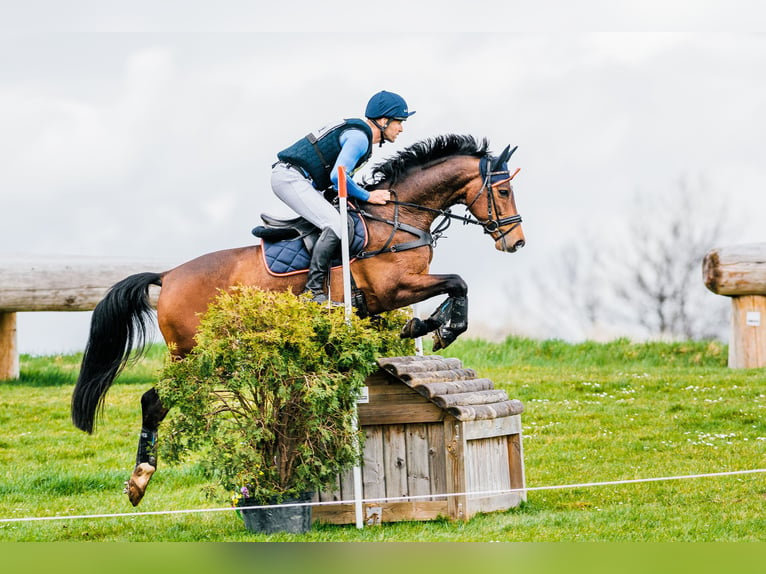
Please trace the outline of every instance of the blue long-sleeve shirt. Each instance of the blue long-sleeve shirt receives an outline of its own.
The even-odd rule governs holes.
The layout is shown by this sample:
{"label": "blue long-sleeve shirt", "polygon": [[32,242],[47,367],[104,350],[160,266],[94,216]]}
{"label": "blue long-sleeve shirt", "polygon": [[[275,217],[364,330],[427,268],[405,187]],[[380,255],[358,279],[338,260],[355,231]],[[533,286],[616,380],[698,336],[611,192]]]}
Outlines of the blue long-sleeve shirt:
{"label": "blue long-sleeve shirt", "polygon": [[331,172],[330,177],[333,184],[337,190],[339,181],[338,176],[338,167],[343,165],[346,175],[347,191],[349,196],[365,201],[369,199],[370,195],[368,191],[359,186],[352,178],[353,174],[352,170],[357,163],[364,155],[368,148],[369,142],[365,134],[360,129],[348,129],[342,133],[339,140],[342,147]]}

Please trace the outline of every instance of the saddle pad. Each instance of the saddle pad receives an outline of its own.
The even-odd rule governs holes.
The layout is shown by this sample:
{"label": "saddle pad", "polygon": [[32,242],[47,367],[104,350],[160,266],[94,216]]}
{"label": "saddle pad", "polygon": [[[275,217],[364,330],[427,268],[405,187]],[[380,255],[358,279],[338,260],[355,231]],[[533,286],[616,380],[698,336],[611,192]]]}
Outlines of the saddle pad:
{"label": "saddle pad", "polygon": [[[270,274],[277,276],[288,275],[307,271],[310,263],[310,254],[306,249],[302,238],[276,241],[261,240],[262,253],[266,267]],[[350,259],[363,250],[367,242],[367,232],[364,220],[358,213],[349,211],[348,216],[353,221],[354,227],[353,237],[350,237]],[[343,264],[339,255],[331,263],[332,267],[337,267]]]}

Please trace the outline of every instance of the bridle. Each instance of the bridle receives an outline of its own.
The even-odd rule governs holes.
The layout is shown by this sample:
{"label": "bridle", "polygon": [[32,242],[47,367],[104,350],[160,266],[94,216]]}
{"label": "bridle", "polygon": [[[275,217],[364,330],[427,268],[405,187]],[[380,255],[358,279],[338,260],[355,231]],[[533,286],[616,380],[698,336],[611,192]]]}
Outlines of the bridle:
{"label": "bridle", "polygon": [[522,218],[520,214],[501,218],[493,218],[493,212],[499,216],[494,186],[498,186],[511,181],[519,171],[519,168],[511,175],[505,163],[499,166],[505,169],[495,170],[496,164],[490,164],[490,159],[485,155],[480,161],[480,170],[484,183],[474,199],[466,207],[470,209],[486,190],[487,193],[487,220],[482,222],[478,220],[474,221],[482,226],[485,233],[490,234],[497,232],[501,227],[512,225],[509,229],[503,232],[497,240],[503,238],[521,224]]}
{"label": "bridle", "polygon": [[[465,206],[469,210],[486,190],[487,196],[487,220],[482,221],[471,215],[464,216],[453,214],[450,207],[445,210],[432,208],[409,202],[397,201],[396,192],[392,187],[389,191],[394,199],[387,202],[394,205],[393,220],[386,219],[357,208],[348,208],[370,219],[392,225],[392,232],[383,247],[374,251],[363,251],[356,255],[357,259],[369,258],[382,253],[398,252],[424,246],[435,246],[453,220],[461,221],[464,225],[472,224],[481,226],[486,234],[496,234],[502,226],[513,225],[495,240],[505,242],[505,237],[521,224],[523,218],[518,214],[506,217],[495,217],[499,212],[495,195],[495,188],[512,180],[520,169],[511,174],[505,162],[494,161],[488,156],[483,156],[480,160],[480,172],[483,182],[482,187],[472,201]],[[433,232],[425,231],[400,221],[399,212],[401,206],[425,212],[433,213],[443,218],[436,224]],[[392,244],[395,233],[401,230],[416,236],[415,240],[398,244]]]}

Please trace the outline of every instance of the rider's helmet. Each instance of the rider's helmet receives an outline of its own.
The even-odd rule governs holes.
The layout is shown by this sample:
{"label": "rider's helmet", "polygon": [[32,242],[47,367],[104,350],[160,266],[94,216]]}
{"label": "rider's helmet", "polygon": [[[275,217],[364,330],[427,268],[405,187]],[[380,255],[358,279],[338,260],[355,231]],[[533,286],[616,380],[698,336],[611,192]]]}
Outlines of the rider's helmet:
{"label": "rider's helmet", "polygon": [[365,116],[370,119],[390,118],[397,120],[406,120],[409,116],[413,115],[416,111],[408,112],[407,103],[400,95],[390,92],[384,90],[377,93],[371,97],[366,107]]}

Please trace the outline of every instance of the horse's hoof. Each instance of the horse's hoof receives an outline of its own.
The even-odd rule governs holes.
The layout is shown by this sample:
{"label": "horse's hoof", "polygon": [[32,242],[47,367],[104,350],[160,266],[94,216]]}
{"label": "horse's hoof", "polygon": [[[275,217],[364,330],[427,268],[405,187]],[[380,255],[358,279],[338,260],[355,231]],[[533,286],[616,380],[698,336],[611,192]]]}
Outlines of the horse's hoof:
{"label": "horse's hoof", "polygon": [[434,352],[439,350],[444,349],[454,342],[457,337],[450,329],[442,329],[440,328],[433,332],[433,344],[432,349]]}
{"label": "horse's hoof", "polygon": [[138,505],[142,499],[146,491],[140,489],[136,483],[131,479],[128,484],[128,486],[124,489],[124,493],[128,496],[129,500],[134,507]]}
{"label": "horse's hoof", "polygon": [[446,347],[447,345],[443,343],[442,337],[440,335],[436,330],[432,336],[433,343],[432,347],[432,351],[436,352]]}
{"label": "horse's hoof", "polygon": [[146,463],[141,463],[136,466],[131,477],[125,484],[124,493],[128,495],[129,500],[134,507],[137,506],[145,495],[146,488],[152,476],[157,468]]}
{"label": "horse's hoof", "polygon": [[412,318],[404,325],[400,333],[400,338],[416,338],[424,335],[428,333],[428,328],[425,322],[418,318]]}

